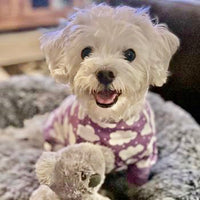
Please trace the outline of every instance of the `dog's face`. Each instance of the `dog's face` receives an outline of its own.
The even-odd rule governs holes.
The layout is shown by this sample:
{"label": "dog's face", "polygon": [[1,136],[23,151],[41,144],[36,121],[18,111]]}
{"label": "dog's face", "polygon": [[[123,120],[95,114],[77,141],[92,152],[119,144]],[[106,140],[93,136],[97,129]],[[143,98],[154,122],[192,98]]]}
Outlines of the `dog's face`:
{"label": "dog's face", "polygon": [[132,115],[140,111],[142,105],[149,86],[150,84],[160,86],[165,83],[167,76],[167,71],[170,60],[179,45],[179,41],[177,37],[167,30],[166,26],[160,25],[154,25],[147,14],[143,11],[128,7],[121,7],[113,8],[106,5],[99,5],[83,10],[77,11],[70,19],[64,28],[53,33],[46,34],[42,39],[42,47],[46,55],[50,70],[53,76],[60,82],[69,83],[72,90],[82,104],[87,110],[88,114],[93,117],[102,120],[110,120],[117,121],[121,119],[127,119]]}

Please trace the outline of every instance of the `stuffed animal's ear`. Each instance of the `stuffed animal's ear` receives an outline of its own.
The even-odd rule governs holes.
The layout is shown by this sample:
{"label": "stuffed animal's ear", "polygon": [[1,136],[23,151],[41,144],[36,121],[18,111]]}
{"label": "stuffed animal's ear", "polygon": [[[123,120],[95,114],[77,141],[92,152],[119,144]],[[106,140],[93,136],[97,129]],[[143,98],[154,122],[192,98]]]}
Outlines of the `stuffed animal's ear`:
{"label": "stuffed animal's ear", "polygon": [[56,152],[44,152],[39,159],[36,164],[36,172],[38,179],[41,184],[44,184],[49,186],[51,184],[51,180],[53,172],[57,158],[56,156]]}
{"label": "stuffed animal's ear", "polygon": [[102,152],[105,160],[106,168],[106,173],[107,173],[111,172],[114,168],[115,158],[114,154],[111,149],[107,148],[109,147],[100,146]]}
{"label": "stuffed animal's ear", "polygon": [[53,32],[44,33],[40,40],[41,46],[42,51],[44,52],[49,68],[51,75],[58,81],[62,83],[67,83],[68,81],[68,73],[65,62],[65,58],[64,54],[65,52],[65,48],[64,33],[68,32],[64,29],[60,29],[62,30],[53,31]]}
{"label": "stuffed animal's ear", "polygon": [[179,40],[174,34],[169,31],[166,25],[160,24],[158,24],[154,26],[155,32],[156,33],[155,38],[153,41],[154,50],[152,52],[151,58],[153,61],[151,68],[151,75],[150,84],[153,85],[157,86],[161,86],[166,82],[168,74],[168,69],[170,61],[172,57],[180,45]]}

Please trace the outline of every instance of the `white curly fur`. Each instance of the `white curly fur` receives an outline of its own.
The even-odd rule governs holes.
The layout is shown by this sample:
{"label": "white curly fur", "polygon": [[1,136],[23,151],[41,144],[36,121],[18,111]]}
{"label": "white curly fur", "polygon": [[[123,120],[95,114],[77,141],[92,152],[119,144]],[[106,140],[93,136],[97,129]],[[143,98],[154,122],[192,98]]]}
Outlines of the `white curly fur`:
{"label": "white curly fur", "polygon": [[[137,9],[125,6],[122,6],[114,8],[104,4],[94,5],[85,9],[77,10],[73,16],[69,19],[64,28],[55,32],[44,34],[41,40],[43,50],[45,54],[51,73],[56,80],[65,83],[69,83],[73,92],[78,98],[90,117],[99,120],[116,122],[122,119],[126,120],[141,110],[149,85],[161,86],[165,83],[167,78],[170,59],[177,49],[179,45],[179,41],[177,37],[169,31],[164,24],[153,24],[148,14],[145,9]],[[113,71],[116,77],[110,88],[122,92],[116,104],[109,108],[102,108],[97,105],[92,94],[93,90],[98,91],[102,89],[96,77],[96,72],[101,69],[109,69]],[[134,61],[130,62],[124,59],[123,51],[132,48],[136,53],[136,57]],[[92,54],[83,60],[81,57],[81,52],[86,46],[91,46],[93,50]]]}

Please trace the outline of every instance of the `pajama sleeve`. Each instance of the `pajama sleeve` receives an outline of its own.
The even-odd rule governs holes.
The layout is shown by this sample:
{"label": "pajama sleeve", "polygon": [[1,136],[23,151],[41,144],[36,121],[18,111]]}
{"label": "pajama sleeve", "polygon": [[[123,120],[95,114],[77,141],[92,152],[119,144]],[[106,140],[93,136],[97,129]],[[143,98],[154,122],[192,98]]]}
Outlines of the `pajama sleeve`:
{"label": "pajama sleeve", "polygon": [[45,142],[44,146],[45,150],[57,151],[58,150],[63,147],[67,145],[68,129],[68,119],[67,112],[70,107],[71,102],[73,99],[69,97],[68,98],[64,100],[62,104],[55,110],[50,114],[44,125],[43,130]]}

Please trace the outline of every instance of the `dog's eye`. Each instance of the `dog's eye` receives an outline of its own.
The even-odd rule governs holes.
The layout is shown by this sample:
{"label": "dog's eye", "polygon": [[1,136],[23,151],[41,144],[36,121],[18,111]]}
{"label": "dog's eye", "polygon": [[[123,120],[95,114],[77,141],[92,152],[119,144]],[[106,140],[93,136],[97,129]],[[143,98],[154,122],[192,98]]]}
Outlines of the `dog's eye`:
{"label": "dog's eye", "polygon": [[91,54],[92,50],[92,48],[91,47],[87,47],[83,49],[81,53],[81,58],[83,59]]}
{"label": "dog's eye", "polygon": [[134,60],[136,56],[136,55],[133,49],[129,49],[125,51],[124,50],[124,54],[125,60],[126,60],[130,62]]}

